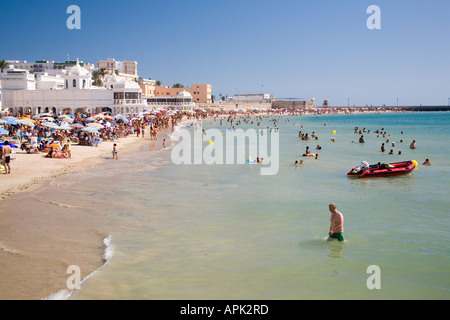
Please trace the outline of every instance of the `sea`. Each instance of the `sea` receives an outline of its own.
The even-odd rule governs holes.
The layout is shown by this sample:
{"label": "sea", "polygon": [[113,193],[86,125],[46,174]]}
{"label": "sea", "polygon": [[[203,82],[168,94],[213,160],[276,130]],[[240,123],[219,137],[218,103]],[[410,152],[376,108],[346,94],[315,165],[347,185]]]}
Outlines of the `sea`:
{"label": "sea", "polygon": [[[106,159],[101,163],[79,172],[56,177],[37,190],[18,193],[1,202],[0,215],[0,284],[4,299],[139,300],[242,300],[400,299],[450,299],[450,219],[449,215],[450,147],[450,112],[400,112],[395,113],[364,113],[288,116],[284,115],[254,116],[249,119],[237,115],[232,125],[224,118],[182,122],[174,131],[195,133],[203,129],[199,152],[212,145],[220,148],[219,139],[209,142],[208,133],[212,128],[224,135],[234,129],[254,130],[261,140],[260,130],[264,129],[265,138],[278,146],[278,170],[273,174],[263,176],[261,169],[268,163],[173,163],[177,143],[166,136],[167,148],[162,148],[161,141],[151,143],[132,153],[119,153],[119,160]],[[416,159],[418,167],[409,175],[361,179],[347,176],[349,171],[365,160],[370,164],[399,162]],[[344,243],[326,241],[330,225],[329,203],[335,203],[344,218]],[[235,148],[247,149],[246,158],[256,159],[259,154],[251,154],[248,139],[236,142]],[[318,139],[300,140],[299,132],[315,135]],[[302,156],[307,146],[318,158]],[[408,148],[414,139],[417,149]],[[381,143],[385,143],[386,151],[380,152]],[[362,134],[366,143],[358,142]],[[430,166],[422,165],[429,158]]]}

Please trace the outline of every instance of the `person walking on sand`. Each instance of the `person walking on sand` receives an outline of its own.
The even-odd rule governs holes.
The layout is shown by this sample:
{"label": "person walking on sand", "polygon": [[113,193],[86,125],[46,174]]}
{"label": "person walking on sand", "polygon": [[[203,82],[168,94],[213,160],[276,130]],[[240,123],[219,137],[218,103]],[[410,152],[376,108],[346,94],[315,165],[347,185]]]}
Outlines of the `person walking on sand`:
{"label": "person walking on sand", "polygon": [[117,144],[114,144],[113,147],[113,152],[112,150],[113,158],[114,159],[118,160],[118,157]]}
{"label": "person walking on sand", "polygon": [[4,145],[2,148],[2,155],[4,160],[5,172],[4,174],[10,174],[11,172],[10,164],[11,158],[12,149],[11,148],[8,141],[6,141],[5,140]]}
{"label": "person walking on sand", "polygon": [[329,204],[329,211],[331,212],[330,225],[330,229],[328,234],[329,236],[327,240],[328,241],[338,240],[340,242],[344,241],[344,236],[343,232],[344,228],[344,218],[341,212],[340,212],[336,209],[336,205],[334,203],[330,203],[332,204]]}

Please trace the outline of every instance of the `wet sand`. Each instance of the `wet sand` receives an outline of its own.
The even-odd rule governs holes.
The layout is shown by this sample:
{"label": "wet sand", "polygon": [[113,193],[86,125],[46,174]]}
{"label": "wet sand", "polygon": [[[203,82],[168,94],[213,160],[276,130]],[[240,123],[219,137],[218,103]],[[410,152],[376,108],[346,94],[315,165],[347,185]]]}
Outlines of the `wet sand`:
{"label": "wet sand", "polygon": [[[160,142],[140,137],[130,136],[117,141],[120,160],[112,160],[112,142],[105,142],[96,147],[72,145],[72,159],[53,159],[43,158],[44,154],[27,154],[18,150],[11,164],[12,172],[9,176],[0,174],[0,192],[2,200],[0,202],[0,275],[0,300],[36,300],[49,298],[67,288],[66,282],[72,273],[67,273],[67,268],[72,265],[79,266],[82,280],[105,263],[104,253],[106,249],[104,241],[112,231],[114,224],[106,214],[94,213],[72,204],[64,204],[47,200],[43,190],[58,177],[68,174],[80,172],[103,161],[120,161],[121,154],[136,152],[145,145],[155,149]],[[168,137],[164,134],[159,134],[158,140]],[[49,206],[57,206],[55,210],[48,210]]]}

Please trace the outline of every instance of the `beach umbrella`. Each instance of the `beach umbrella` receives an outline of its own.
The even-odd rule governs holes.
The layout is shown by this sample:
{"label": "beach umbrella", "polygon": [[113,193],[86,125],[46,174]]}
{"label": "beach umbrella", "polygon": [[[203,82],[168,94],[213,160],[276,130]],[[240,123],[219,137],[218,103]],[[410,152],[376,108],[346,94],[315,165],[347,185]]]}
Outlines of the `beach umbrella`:
{"label": "beach umbrella", "polygon": [[[11,143],[7,144],[12,148],[18,148],[18,146]],[[0,143],[0,148],[1,148],[5,145],[4,141],[3,143]]]}
{"label": "beach umbrella", "polygon": [[2,128],[0,128],[0,135],[5,135],[9,134],[9,131]]}
{"label": "beach umbrella", "polygon": [[101,129],[105,128],[103,127],[105,126],[99,123],[90,123],[86,125],[88,126],[86,127],[95,127]]}
{"label": "beach umbrella", "polygon": [[86,119],[86,121],[91,122],[93,122],[97,120],[93,117],[90,117]]}
{"label": "beach umbrella", "polygon": [[54,143],[53,143],[48,146],[56,149],[60,149],[62,147],[58,144]]}
{"label": "beach umbrella", "polygon": [[15,117],[10,116],[7,116],[0,118],[7,121],[10,120],[17,120],[15,121],[19,120]]}
{"label": "beach umbrella", "polygon": [[7,122],[4,124],[11,125],[16,125],[18,119],[14,117],[8,116],[1,118],[3,120]]}
{"label": "beach umbrella", "polygon": [[71,124],[71,127],[75,129],[83,129],[84,127],[82,124],[78,123],[75,123]]}
{"label": "beach umbrella", "polygon": [[0,119],[0,125],[6,125],[7,121],[2,119]]}
{"label": "beach umbrella", "polygon": [[40,113],[36,116],[43,117],[50,117],[53,115],[49,113]]}
{"label": "beach umbrella", "polygon": [[81,130],[85,132],[95,133],[99,133],[98,128],[94,127],[87,127]]}
{"label": "beach umbrella", "polygon": [[41,124],[44,126],[45,126],[49,128],[56,129],[60,129],[60,128],[57,124],[53,123],[50,123],[46,122]]}
{"label": "beach umbrella", "polygon": [[54,122],[55,120],[54,118],[50,117],[45,117],[38,119],[41,121],[50,122]]}
{"label": "beach umbrella", "polygon": [[25,119],[23,119],[21,120],[16,121],[18,122],[18,124],[27,126],[32,127],[36,124],[33,121]]}
{"label": "beach umbrella", "polygon": [[64,130],[71,130],[73,129],[71,125],[66,122],[63,122],[59,127],[59,129]]}

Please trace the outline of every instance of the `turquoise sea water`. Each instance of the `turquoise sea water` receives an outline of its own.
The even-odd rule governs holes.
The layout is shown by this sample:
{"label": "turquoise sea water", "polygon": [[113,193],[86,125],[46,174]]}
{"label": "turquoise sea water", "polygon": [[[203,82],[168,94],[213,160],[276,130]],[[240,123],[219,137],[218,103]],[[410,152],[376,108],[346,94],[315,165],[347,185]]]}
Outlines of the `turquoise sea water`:
{"label": "turquoise sea water", "polygon": [[[262,177],[259,165],[174,165],[171,160],[171,149],[152,151],[145,148],[140,152],[122,156],[119,161],[110,161],[73,175],[73,179],[59,177],[44,190],[37,191],[33,197],[66,204],[49,208],[71,216],[87,209],[93,216],[104,215],[102,229],[108,236],[108,262],[86,279],[79,290],[71,292],[70,299],[369,299],[450,299],[449,191],[450,171],[450,113],[383,113],[367,114],[277,117],[280,137],[280,164],[278,174]],[[364,160],[370,163],[414,160],[419,163],[419,168],[409,175],[385,178],[363,179],[347,178],[347,172]],[[324,240],[328,232],[330,213],[327,206],[333,201],[344,216],[345,244],[331,243]],[[370,290],[365,283],[371,275],[366,269],[374,264],[379,267],[381,289]],[[203,129],[218,128],[224,132],[230,127],[225,121],[204,120]],[[313,153],[317,144],[321,146],[318,159],[299,157],[308,145]],[[318,140],[303,141],[298,138],[298,131],[317,134]],[[372,131],[364,134],[365,144],[358,143],[359,134],[353,133],[356,126]],[[262,119],[261,128],[272,127],[271,117]],[[382,128],[388,133],[386,138],[376,135],[374,131]],[[412,139],[417,141],[417,150],[408,149]],[[380,145],[388,139],[385,153],[380,153]],[[256,120],[253,125],[241,124],[239,128],[256,128]],[[295,168],[294,161],[303,159],[305,163]],[[426,158],[430,158],[431,166],[421,165]],[[387,154],[390,149],[394,149],[394,155]]]}

